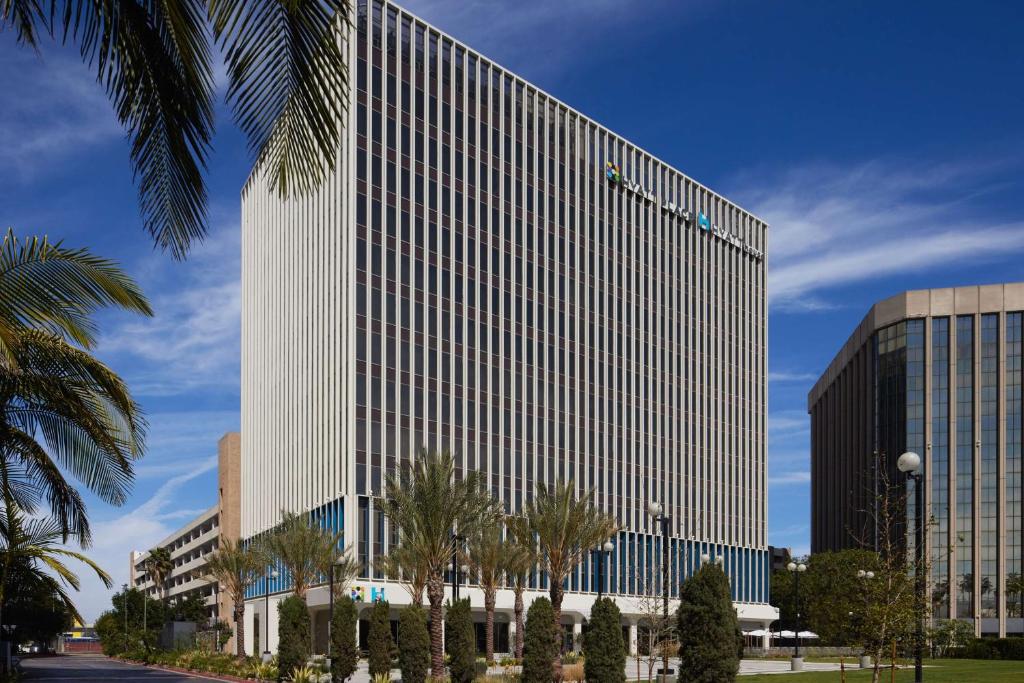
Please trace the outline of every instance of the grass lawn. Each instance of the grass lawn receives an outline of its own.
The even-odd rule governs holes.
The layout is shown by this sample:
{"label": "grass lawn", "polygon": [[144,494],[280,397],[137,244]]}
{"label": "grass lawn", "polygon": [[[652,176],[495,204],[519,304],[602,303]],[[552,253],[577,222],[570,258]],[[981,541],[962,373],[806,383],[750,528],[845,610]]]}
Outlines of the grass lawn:
{"label": "grass lawn", "polygon": [[[941,660],[925,660],[924,679],[925,683],[1019,683],[1024,680],[1024,662],[1018,661],[939,659]],[[808,672],[796,674],[775,674],[737,677],[739,683],[837,683],[842,679],[839,670],[829,672]],[[852,683],[861,683],[871,680],[871,670],[859,670],[854,662],[854,668],[846,670],[846,680]],[[911,683],[914,678],[914,671],[912,667],[897,670],[895,680],[899,683]],[[880,671],[880,683],[889,683],[891,673],[887,668]]]}

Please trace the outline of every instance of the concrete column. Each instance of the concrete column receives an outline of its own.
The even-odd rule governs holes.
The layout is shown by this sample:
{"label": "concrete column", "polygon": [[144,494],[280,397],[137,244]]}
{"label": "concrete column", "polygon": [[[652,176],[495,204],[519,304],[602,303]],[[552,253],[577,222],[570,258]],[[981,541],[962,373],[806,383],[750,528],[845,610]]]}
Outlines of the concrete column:
{"label": "concrete column", "polygon": [[629,633],[628,654],[632,655],[636,654],[638,631],[637,623],[635,621],[629,623]]}
{"label": "concrete column", "polygon": [[255,621],[254,617],[256,613],[253,603],[246,603],[243,620],[245,627],[244,647],[246,654],[250,655],[259,654],[254,652],[255,635],[253,626]]}
{"label": "concrete column", "polygon": [[761,626],[765,633],[762,637],[762,647],[766,652],[771,646],[771,638],[770,634],[771,620],[766,622],[762,622]]}
{"label": "concrete column", "polygon": [[573,646],[574,650],[578,650],[581,643],[582,627],[582,616],[573,615]]}

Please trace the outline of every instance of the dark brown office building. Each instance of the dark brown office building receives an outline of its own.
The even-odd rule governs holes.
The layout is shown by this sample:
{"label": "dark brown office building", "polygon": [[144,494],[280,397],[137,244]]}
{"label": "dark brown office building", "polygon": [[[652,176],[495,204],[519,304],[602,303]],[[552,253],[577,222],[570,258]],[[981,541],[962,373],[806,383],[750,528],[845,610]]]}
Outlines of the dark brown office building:
{"label": "dark brown office building", "polygon": [[807,405],[811,417],[812,553],[873,543],[870,514],[879,466],[888,468],[896,482],[895,460],[905,450],[921,455],[926,519],[931,520],[925,540],[931,569],[930,584],[934,619],[955,618],[971,620],[978,634],[1019,635],[1024,631],[1021,584],[1022,546],[1021,500],[1022,380],[1021,343],[1024,332],[1024,283],[904,292],[874,305],[810,392]]}

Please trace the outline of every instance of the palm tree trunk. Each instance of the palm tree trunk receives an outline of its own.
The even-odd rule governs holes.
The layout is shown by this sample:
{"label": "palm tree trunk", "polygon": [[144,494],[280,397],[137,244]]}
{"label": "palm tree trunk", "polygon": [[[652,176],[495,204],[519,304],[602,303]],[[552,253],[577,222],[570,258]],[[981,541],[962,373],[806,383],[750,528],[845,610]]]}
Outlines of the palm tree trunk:
{"label": "palm tree trunk", "polygon": [[523,655],[524,639],[524,630],[525,626],[523,616],[524,612],[523,595],[524,586],[518,585],[515,588],[515,595],[514,608],[516,625],[515,644],[515,658],[521,660]]}
{"label": "palm tree trunk", "polygon": [[236,651],[236,655],[240,660],[246,656],[244,639],[245,635],[244,618],[244,597],[243,600],[235,603],[234,613],[235,627]]}
{"label": "palm tree trunk", "polygon": [[494,660],[494,639],[493,635],[494,627],[494,615],[496,599],[496,592],[494,588],[489,588],[485,594],[486,628],[486,660],[488,664],[492,664]]}
{"label": "palm tree trunk", "polygon": [[444,674],[443,627],[443,616],[442,611],[444,595],[444,584],[442,578],[438,576],[429,578],[427,588],[428,598],[430,605],[431,668],[431,675],[435,678],[442,678]]}
{"label": "palm tree trunk", "polygon": [[562,681],[561,651],[564,640],[563,630],[561,624],[561,607],[564,591],[562,583],[562,579],[555,580],[555,576],[552,575],[549,593],[553,609],[555,630],[557,641],[556,653],[553,662],[553,680],[558,681]]}

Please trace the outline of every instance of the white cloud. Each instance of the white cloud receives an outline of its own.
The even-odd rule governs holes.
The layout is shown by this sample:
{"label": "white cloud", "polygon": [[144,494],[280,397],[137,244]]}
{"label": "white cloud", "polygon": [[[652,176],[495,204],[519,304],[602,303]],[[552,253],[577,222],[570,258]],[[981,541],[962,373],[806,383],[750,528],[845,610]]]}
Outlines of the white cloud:
{"label": "white cloud", "polygon": [[832,288],[878,278],[1000,258],[1024,250],[1024,221],[1003,221],[990,218],[975,202],[980,196],[1005,187],[989,180],[998,165],[947,164],[931,165],[902,163],[895,161],[874,161],[847,168],[821,164],[799,167],[765,184],[763,174],[741,181],[732,193],[769,222],[769,299],[774,310],[817,310],[834,306],[821,296]]}
{"label": "white cloud", "polygon": [[783,439],[807,433],[809,429],[809,417],[805,411],[799,410],[781,410],[768,413],[768,434],[769,440]]}
{"label": "white cloud", "polygon": [[795,484],[802,484],[810,482],[810,471],[791,471],[782,473],[769,475],[767,481],[769,486],[777,486]]}
{"label": "white cloud", "polygon": [[805,382],[817,380],[818,376],[812,373],[804,373],[788,371],[769,371],[767,378],[769,382],[776,382],[780,383],[787,382]]}
{"label": "white cloud", "polygon": [[61,51],[53,44],[42,54],[10,44],[0,52],[0,91],[5,94],[0,113],[0,164],[24,181],[72,154],[80,154],[85,148],[118,138],[122,133],[112,108],[103,90],[81,60]]}
{"label": "white cloud", "polygon": [[[611,0],[566,0],[559,2],[544,0],[520,0],[514,3],[489,0],[406,0],[402,3],[405,8],[472,47],[495,58],[504,66],[535,82],[558,72],[568,72],[578,57],[587,54],[591,47],[604,51],[603,39],[613,32],[622,31],[628,23],[635,35],[641,22],[658,23],[656,6],[674,7],[671,3],[657,2],[645,4],[645,12],[636,12],[632,4]],[[689,10],[707,3],[691,1],[688,6]]]}
{"label": "white cloud", "polygon": [[88,622],[92,622],[103,611],[110,608],[110,598],[129,578],[129,557],[132,550],[147,550],[173,532],[181,523],[207,509],[175,509],[177,495],[185,484],[215,469],[217,464],[217,456],[210,456],[197,463],[188,471],[168,479],[146,500],[129,512],[108,520],[94,521],[92,525],[94,545],[84,552],[97,562],[111,575],[113,586],[109,589],[84,566],[80,568],[81,590],[73,596],[76,606]]}
{"label": "white cloud", "polygon": [[240,228],[235,222],[213,228],[207,242],[195,248],[187,263],[172,262],[163,254],[149,255],[136,269],[144,291],[157,293],[151,299],[155,314],[152,319],[113,317],[99,344],[98,352],[124,374],[134,393],[143,396],[172,396],[203,390],[218,393],[238,393],[240,367],[240,305],[241,293],[240,256]]}

